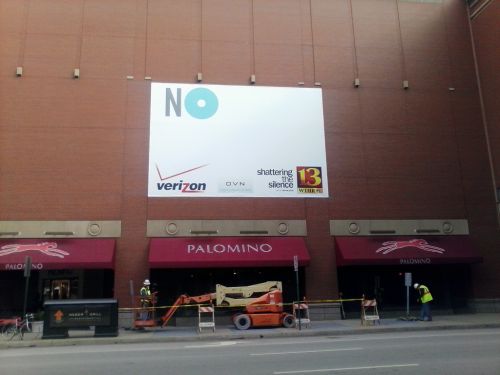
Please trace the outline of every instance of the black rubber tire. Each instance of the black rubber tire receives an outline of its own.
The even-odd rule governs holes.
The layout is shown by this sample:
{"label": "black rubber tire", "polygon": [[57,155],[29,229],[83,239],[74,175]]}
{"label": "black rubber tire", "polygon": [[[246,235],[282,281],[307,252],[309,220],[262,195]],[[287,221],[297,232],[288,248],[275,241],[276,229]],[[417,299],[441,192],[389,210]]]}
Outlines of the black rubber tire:
{"label": "black rubber tire", "polygon": [[2,335],[6,335],[4,336],[10,337],[14,334],[16,330],[16,326],[12,324],[6,325],[8,326],[3,327],[2,331]]}
{"label": "black rubber tire", "polygon": [[233,322],[235,326],[238,330],[247,330],[251,325],[251,320],[249,316],[245,314],[240,314],[236,316],[235,316],[233,320]]}
{"label": "black rubber tire", "polygon": [[288,314],[284,316],[282,323],[285,328],[293,328],[295,325],[295,319],[293,315],[289,314]]}

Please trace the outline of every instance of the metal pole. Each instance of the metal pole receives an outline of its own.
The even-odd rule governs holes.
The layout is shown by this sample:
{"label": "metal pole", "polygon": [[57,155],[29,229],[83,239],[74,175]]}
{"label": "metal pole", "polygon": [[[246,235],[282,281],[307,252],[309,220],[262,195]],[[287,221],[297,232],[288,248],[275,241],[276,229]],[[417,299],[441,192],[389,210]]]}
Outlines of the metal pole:
{"label": "metal pole", "polygon": [[135,296],[134,282],[131,278],[129,281],[129,291],[131,302],[131,307],[136,307],[135,304],[134,298]]}
{"label": "metal pole", "polygon": [[28,275],[26,278],[25,287],[24,301],[23,308],[23,312],[22,318],[23,320],[26,315],[27,304],[27,300],[29,285],[29,281],[30,277]]}
{"label": "metal pole", "polygon": [[29,287],[29,282],[31,271],[32,262],[31,257],[27,256],[25,259],[24,269],[25,283],[24,303],[23,304],[23,314],[21,319],[24,319],[26,315],[27,304],[27,300]]}
{"label": "metal pole", "polygon": [[301,316],[300,301],[299,282],[299,277],[298,270],[297,268],[295,272],[296,274],[296,285],[297,299],[298,307],[297,311],[298,315],[298,322],[299,330],[301,330]]}
{"label": "metal pole", "polygon": [[298,255],[294,255],[293,260],[293,264],[296,277],[296,287],[297,307],[297,315],[299,330],[301,330],[301,316],[300,301],[299,280],[299,276],[298,272],[299,270],[299,266]]}
{"label": "metal pole", "polygon": [[412,283],[412,274],[406,271],[405,276],[406,295],[406,317],[409,318],[409,288],[411,287]]}
{"label": "metal pole", "polygon": [[409,317],[409,286],[406,286],[406,316]]}

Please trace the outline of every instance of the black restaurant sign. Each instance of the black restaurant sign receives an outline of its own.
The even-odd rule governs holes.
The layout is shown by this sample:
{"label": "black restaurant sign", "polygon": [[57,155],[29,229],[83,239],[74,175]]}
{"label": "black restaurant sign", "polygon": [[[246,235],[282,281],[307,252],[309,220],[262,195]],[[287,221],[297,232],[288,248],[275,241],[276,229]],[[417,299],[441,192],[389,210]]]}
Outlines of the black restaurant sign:
{"label": "black restaurant sign", "polygon": [[95,336],[117,336],[118,332],[118,302],[114,299],[76,299],[74,300],[49,300],[44,303],[44,333],[43,338],[61,338],[68,337],[68,330],[74,328],[95,327]]}
{"label": "black restaurant sign", "polygon": [[49,323],[51,327],[73,327],[81,325],[82,326],[92,326],[109,325],[111,312],[110,305],[102,304],[80,304],[76,305],[59,305],[57,309],[51,311]]}

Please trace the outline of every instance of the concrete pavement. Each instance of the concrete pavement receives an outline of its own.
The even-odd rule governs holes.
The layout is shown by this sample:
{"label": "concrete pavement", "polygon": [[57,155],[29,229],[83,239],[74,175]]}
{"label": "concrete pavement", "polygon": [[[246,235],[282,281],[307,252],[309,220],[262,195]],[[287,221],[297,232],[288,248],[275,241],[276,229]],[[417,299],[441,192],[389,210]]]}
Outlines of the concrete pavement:
{"label": "concrete pavement", "polygon": [[41,339],[42,333],[27,333],[22,341],[16,338],[10,341],[5,337],[0,337],[0,349],[27,347],[110,344],[131,343],[142,343],[188,341],[213,341],[264,338],[283,337],[293,337],[342,335],[410,331],[465,329],[492,328],[500,328],[500,313],[478,313],[476,314],[442,315],[435,316],[433,321],[427,322],[395,318],[381,319],[379,323],[361,325],[360,319],[355,319],[324,321],[313,321],[309,327],[303,326],[301,330],[297,328],[278,328],[252,329],[241,331],[229,325],[217,326],[214,333],[210,328],[204,328],[201,333],[194,327],[180,327],[152,328],[139,331],[128,329],[120,329],[118,337],[93,337],[93,330],[69,330],[69,338],[63,339]]}

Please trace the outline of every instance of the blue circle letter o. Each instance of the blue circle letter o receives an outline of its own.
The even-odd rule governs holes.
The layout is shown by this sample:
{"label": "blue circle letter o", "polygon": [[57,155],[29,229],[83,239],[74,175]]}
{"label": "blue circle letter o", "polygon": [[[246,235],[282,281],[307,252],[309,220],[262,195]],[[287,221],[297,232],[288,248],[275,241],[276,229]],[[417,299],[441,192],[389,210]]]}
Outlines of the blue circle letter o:
{"label": "blue circle letter o", "polygon": [[218,100],[216,95],[212,91],[205,88],[198,88],[192,90],[186,95],[185,102],[185,106],[188,113],[193,117],[199,119],[206,119],[211,117],[217,112],[218,106]]}

